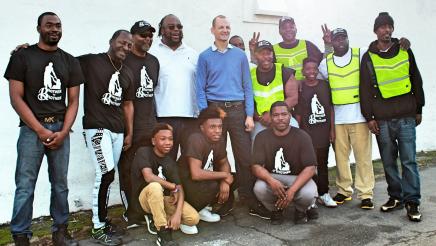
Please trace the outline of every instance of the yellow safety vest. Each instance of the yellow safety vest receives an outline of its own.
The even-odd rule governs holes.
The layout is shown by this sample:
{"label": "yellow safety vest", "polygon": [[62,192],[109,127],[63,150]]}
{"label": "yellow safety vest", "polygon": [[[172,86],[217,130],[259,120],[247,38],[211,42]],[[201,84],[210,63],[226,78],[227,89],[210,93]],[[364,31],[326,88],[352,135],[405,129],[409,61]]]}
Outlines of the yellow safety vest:
{"label": "yellow safety vest", "polygon": [[329,54],[326,59],[327,63],[328,79],[330,84],[332,95],[332,100],[333,104],[337,105],[350,104],[360,102],[359,93],[360,69],[360,49],[356,48],[351,48],[352,54],[350,63],[343,67],[340,67],[335,64],[333,58],[333,53]]}
{"label": "yellow safety vest", "polygon": [[273,47],[276,59],[276,62],[283,64],[286,67],[290,67],[296,71],[295,76],[296,80],[301,80],[305,79],[302,73],[303,64],[303,60],[308,57],[308,55],[306,45],[306,41],[304,40],[299,40],[297,46],[291,49],[285,49],[281,47],[277,44],[273,45]]}
{"label": "yellow safety vest", "polygon": [[284,99],[283,81],[282,74],[282,64],[278,63],[275,63],[275,76],[273,80],[266,86],[259,83],[257,79],[256,68],[251,69],[250,74],[251,72],[252,83],[253,87],[254,99],[256,106],[256,110],[259,116],[266,112],[270,111],[271,104],[277,101],[283,101]]}
{"label": "yellow safety vest", "polygon": [[383,98],[389,98],[405,94],[411,92],[411,86],[409,68],[409,57],[408,52],[400,49],[396,56],[388,59],[382,58],[378,55],[374,53],[369,52],[370,57],[372,61],[377,81],[377,85],[380,91]]}

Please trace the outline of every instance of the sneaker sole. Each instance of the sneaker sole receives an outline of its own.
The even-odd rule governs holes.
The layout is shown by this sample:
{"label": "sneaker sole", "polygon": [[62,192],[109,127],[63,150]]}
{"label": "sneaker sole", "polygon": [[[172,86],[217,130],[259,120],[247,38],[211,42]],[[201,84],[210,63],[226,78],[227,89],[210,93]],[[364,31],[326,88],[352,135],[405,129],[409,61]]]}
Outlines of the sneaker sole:
{"label": "sneaker sole", "polygon": [[221,221],[220,220],[220,218],[216,220],[211,219],[207,219],[203,217],[200,216],[200,220],[204,221],[205,222],[213,223]]}
{"label": "sneaker sole", "polygon": [[260,215],[256,213],[253,213],[249,212],[249,215],[258,217],[262,219],[268,220],[272,220],[271,219],[270,217]]}
{"label": "sneaker sole", "polygon": [[157,231],[154,231],[152,230],[150,224],[151,226],[151,222],[149,218],[147,217],[149,216],[145,216],[145,218],[147,225],[147,229],[149,233],[153,235],[157,235]]}
{"label": "sneaker sole", "polygon": [[362,209],[366,210],[370,210],[374,209],[374,206],[361,206]]}
{"label": "sneaker sole", "polygon": [[422,215],[418,215],[420,216],[408,216],[409,220],[415,222],[421,222],[422,218]]}
{"label": "sneaker sole", "polygon": [[340,205],[344,203],[346,202],[344,201],[350,201],[353,199],[350,197],[345,198],[343,201],[339,201],[333,200],[339,205]]}
{"label": "sneaker sole", "polygon": [[400,210],[404,208],[404,205],[399,205],[399,206],[387,208],[380,207],[380,210],[383,212],[391,212],[396,210]]}
{"label": "sneaker sole", "polygon": [[317,201],[319,204],[329,208],[336,208],[338,204],[336,202],[336,205],[328,205],[325,203],[324,202],[322,199],[318,198]]}
{"label": "sneaker sole", "polygon": [[92,239],[92,240],[94,243],[108,246],[115,246],[122,245],[122,242],[118,243],[119,244],[113,243],[111,244],[103,242],[97,239],[93,238]]}

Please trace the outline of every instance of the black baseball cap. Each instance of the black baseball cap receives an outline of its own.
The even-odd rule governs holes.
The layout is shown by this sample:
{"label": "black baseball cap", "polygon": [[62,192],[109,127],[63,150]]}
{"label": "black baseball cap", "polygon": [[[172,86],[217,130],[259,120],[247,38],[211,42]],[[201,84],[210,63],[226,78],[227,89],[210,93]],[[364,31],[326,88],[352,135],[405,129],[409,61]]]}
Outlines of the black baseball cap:
{"label": "black baseball cap", "polygon": [[260,40],[262,41],[257,42],[256,46],[255,51],[258,51],[262,49],[268,49],[272,51],[273,51],[273,47],[271,43],[270,42],[265,40]]}
{"label": "black baseball cap", "polygon": [[339,36],[343,36],[348,37],[347,31],[345,29],[341,28],[338,28],[334,29],[332,32],[331,30],[331,35],[332,39],[337,37]]}
{"label": "black baseball cap", "polygon": [[154,33],[156,30],[155,28],[151,26],[151,24],[146,21],[142,20],[135,22],[135,23],[131,28],[130,30],[131,34],[143,33],[148,30]]}
{"label": "black baseball cap", "polygon": [[280,18],[279,21],[279,25],[280,27],[283,23],[287,22],[290,22],[294,24],[295,24],[294,19],[292,17],[286,16],[284,16]]}

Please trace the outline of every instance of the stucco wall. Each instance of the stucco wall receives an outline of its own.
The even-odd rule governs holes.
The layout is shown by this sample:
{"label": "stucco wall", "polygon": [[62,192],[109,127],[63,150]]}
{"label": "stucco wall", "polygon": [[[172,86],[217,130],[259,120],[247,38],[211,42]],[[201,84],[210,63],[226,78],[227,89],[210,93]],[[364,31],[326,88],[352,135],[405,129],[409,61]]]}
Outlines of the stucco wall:
{"label": "stucco wall", "polygon": [[[2,34],[0,45],[0,71],[2,75],[7,64],[10,50],[18,44],[26,42],[37,43],[36,20],[39,14],[45,11],[54,11],[59,15],[63,23],[63,36],[60,47],[74,55],[88,53],[105,52],[108,48],[108,41],[113,32],[118,29],[129,29],[136,20],[145,19],[156,27],[162,16],[172,12],[180,18],[184,27],[184,41],[195,49],[200,52],[212,43],[212,37],[209,30],[212,18],[221,13],[231,18],[232,34],[238,34],[248,41],[254,31],[261,31],[261,39],[266,39],[272,42],[277,42],[281,39],[278,34],[277,17],[254,16],[253,12],[256,6],[260,6],[264,13],[271,13],[278,10],[287,13],[295,18],[298,30],[297,37],[310,40],[323,49],[320,24],[327,23],[331,28],[342,27],[348,30],[351,47],[365,47],[375,38],[372,29],[374,19],[380,11],[388,11],[395,20],[395,37],[409,37],[424,80],[424,88],[428,100],[423,112],[423,122],[417,131],[417,150],[428,150],[436,148],[434,123],[435,119],[435,101],[432,94],[436,91],[434,82],[435,70],[431,68],[434,50],[429,50],[436,37],[436,33],[431,31],[436,24],[436,3],[430,0],[410,1],[387,0],[351,1],[332,0],[328,1],[300,0],[238,0],[205,1],[200,0],[180,1],[163,0],[87,1],[83,0],[69,1],[42,0],[36,1],[15,0],[3,2],[0,11],[0,23]],[[15,186],[14,179],[18,117],[11,107],[9,101],[7,80],[0,78],[0,106],[1,110],[0,133],[0,147],[1,151],[0,166],[1,181],[0,192],[0,223],[10,221]],[[83,141],[81,123],[82,107],[79,108],[79,114],[71,135],[71,152],[69,177],[70,197],[70,207],[72,211],[90,208],[91,190],[93,183],[93,167],[89,160]],[[50,190],[47,174],[47,163],[43,163],[35,194],[34,217],[48,214]],[[118,192],[118,183],[113,184],[111,203],[120,203]],[[374,158],[379,158],[374,140]]]}

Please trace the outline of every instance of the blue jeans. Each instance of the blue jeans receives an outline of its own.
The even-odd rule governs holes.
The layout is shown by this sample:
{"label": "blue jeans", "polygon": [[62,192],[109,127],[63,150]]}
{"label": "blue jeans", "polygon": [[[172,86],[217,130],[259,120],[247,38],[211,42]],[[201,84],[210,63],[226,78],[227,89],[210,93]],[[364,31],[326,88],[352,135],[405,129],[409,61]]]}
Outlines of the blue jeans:
{"label": "blue jeans", "polygon": [[[51,184],[50,214],[53,219],[52,232],[57,230],[56,225],[60,225],[67,224],[69,214],[67,174],[68,170],[70,146],[69,136],[66,137],[61,147],[55,150],[48,149],[42,144],[37,135],[33,130],[26,126],[21,126],[19,137],[17,144],[17,159],[15,177],[16,188],[15,193],[13,209],[13,213],[10,226],[12,235],[26,234],[30,237],[32,233],[30,229],[33,211],[34,190],[44,155],[47,156],[49,180]],[[48,124],[42,124],[45,128],[54,132],[62,130],[63,122]]]}
{"label": "blue jeans", "polygon": [[[377,140],[381,157],[383,163],[386,179],[388,186],[387,190],[390,197],[397,199],[404,203],[411,202],[419,203],[419,199],[421,198],[420,189],[420,178],[418,168],[416,161],[416,128],[415,118],[409,117],[405,118],[393,119],[386,121],[377,121],[380,128],[380,135],[377,136]],[[397,162],[398,155],[400,159],[402,171],[402,177],[400,174]]]}

